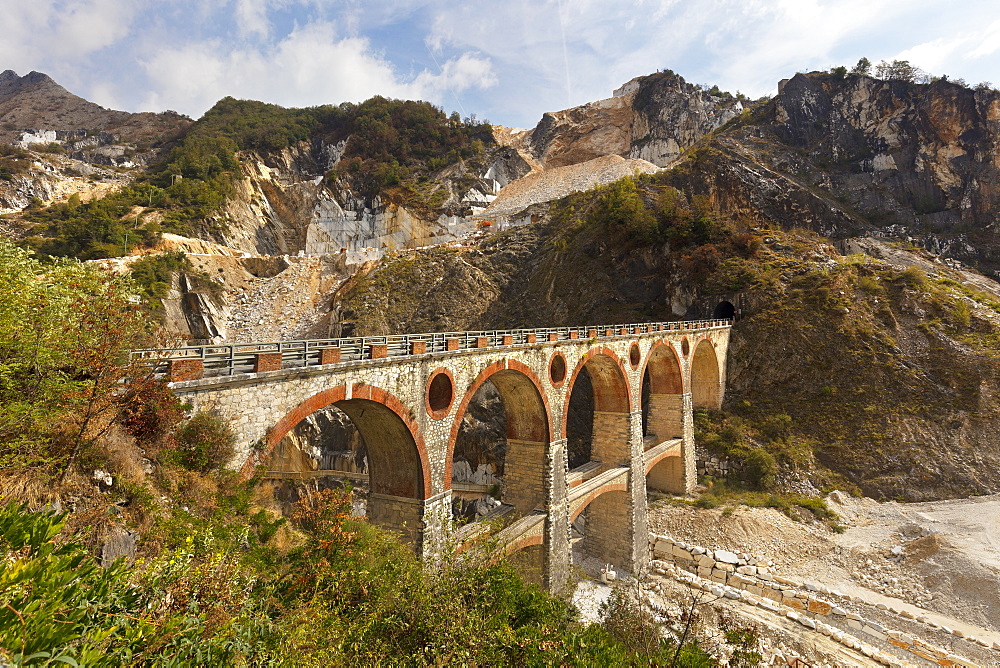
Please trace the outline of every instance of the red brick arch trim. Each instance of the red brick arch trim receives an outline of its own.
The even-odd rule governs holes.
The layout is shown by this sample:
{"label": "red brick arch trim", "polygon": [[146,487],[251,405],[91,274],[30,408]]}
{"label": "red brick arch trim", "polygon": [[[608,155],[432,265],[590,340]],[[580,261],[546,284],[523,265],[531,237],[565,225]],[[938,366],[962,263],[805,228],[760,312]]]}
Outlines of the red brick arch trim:
{"label": "red brick arch trim", "polygon": [[655,466],[664,460],[671,457],[681,457],[682,453],[680,449],[670,449],[646,462],[645,467],[645,474],[648,474],[652,469]]}
{"label": "red brick arch trim", "polygon": [[587,506],[603,494],[615,491],[627,492],[627,483],[610,483],[600,487],[589,494],[585,497],[583,502],[576,510],[571,513],[570,522],[575,521],[580,514],[585,510]]}
{"label": "red brick arch trim", "polygon": [[[241,468],[240,475],[241,480],[249,479],[253,474],[256,467],[264,461],[282,439],[299,423],[314,412],[347,398],[346,385],[340,385],[322,391],[306,399],[288,413],[271,428],[265,436],[263,448],[250,456]],[[368,400],[384,405],[400,418],[412,436],[420,462],[423,487],[423,499],[431,496],[431,484],[429,460],[426,446],[417,422],[409,409],[394,395],[380,388],[369,385],[353,385],[351,398]]]}
{"label": "red brick arch trim", "polygon": [[503,556],[509,556],[523,549],[536,545],[542,545],[544,541],[542,535],[530,535],[528,536],[521,537],[504,546],[501,552]]}
{"label": "red brick arch trim", "polygon": [[654,378],[654,374],[650,373],[651,388],[652,392],[670,394],[683,394],[687,385],[684,372],[682,361],[673,345],[667,341],[662,339],[655,341],[647,353],[643,366],[643,377],[649,367],[649,363],[660,348],[665,348],[669,351],[673,360],[676,365],[675,369],[678,375],[678,379],[681,385],[680,392],[664,392],[665,388],[657,387],[658,379]]}
{"label": "red brick arch trim", "polygon": [[510,359],[505,359],[493,363],[484,368],[467,390],[456,412],[452,429],[449,438],[446,457],[443,486],[443,490],[451,490],[453,455],[462,420],[474,395],[484,382],[497,372],[508,370],[520,372],[533,384],[544,406],[546,424],[545,428],[547,440],[551,442],[553,433],[551,409],[548,398],[538,377],[531,368],[519,361]]}
{"label": "red brick arch trim", "polygon": [[[429,374],[424,393],[424,399],[425,409],[427,413],[431,418],[436,420],[446,417],[449,412],[454,402],[455,388],[454,378],[450,370],[444,367],[438,367]],[[444,374],[449,380],[451,387],[451,399],[445,408],[438,410],[434,410],[430,404],[431,394],[430,390],[432,383],[439,374]]]}
{"label": "red brick arch trim", "polygon": [[560,438],[566,438],[566,425],[568,418],[569,406],[573,388],[579,375],[589,360],[600,355],[608,356],[620,370],[622,383],[625,391],[625,399],[630,411],[632,406],[632,397],[625,366],[614,351],[606,347],[594,347],[582,356],[565,388],[565,398],[562,419]]}

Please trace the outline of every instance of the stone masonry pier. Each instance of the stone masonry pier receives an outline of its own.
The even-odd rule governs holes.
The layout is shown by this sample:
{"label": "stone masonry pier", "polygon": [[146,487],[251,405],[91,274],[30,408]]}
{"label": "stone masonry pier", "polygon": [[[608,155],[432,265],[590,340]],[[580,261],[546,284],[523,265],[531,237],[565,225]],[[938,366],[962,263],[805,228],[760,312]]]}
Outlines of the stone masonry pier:
{"label": "stone masonry pier", "polygon": [[[586,512],[586,534],[581,544],[587,554],[636,574],[644,572],[649,562],[646,487],[682,494],[695,485],[693,409],[719,409],[724,391],[730,321],[710,320],[546,329],[456,333],[196,347],[133,353],[157,366],[181,400],[230,422],[239,437],[234,465],[247,478],[269,460],[272,450],[304,417],[332,405],[351,418],[368,447],[369,489],[368,520],[400,533],[422,555],[438,554],[447,543],[451,517],[453,455],[462,419],[478,387],[490,380],[502,397],[507,420],[507,449],[502,500],[514,508],[499,536],[505,553],[530,552],[547,586],[556,588],[569,577],[571,522]],[[566,434],[571,391],[585,369],[593,389],[593,428],[589,462],[569,471]],[[644,377],[649,388],[645,407],[642,402]]]}

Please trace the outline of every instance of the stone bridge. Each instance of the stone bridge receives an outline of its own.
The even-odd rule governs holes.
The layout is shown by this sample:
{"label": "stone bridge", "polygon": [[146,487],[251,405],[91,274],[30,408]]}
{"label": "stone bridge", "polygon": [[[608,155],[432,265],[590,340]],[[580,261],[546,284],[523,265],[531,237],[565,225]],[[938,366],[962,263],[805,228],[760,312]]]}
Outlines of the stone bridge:
{"label": "stone bridge", "polygon": [[[555,587],[567,579],[572,559],[572,521],[586,511],[585,535],[579,546],[585,554],[634,573],[643,572],[648,558],[647,487],[682,494],[695,484],[693,408],[719,408],[724,394],[729,320],[700,321],[483,332],[470,332],[184,348],[167,351],[138,351],[135,355],[154,359],[178,397],[200,411],[213,412],[232,424],[239,437],[235,464],[247,478],[268,461],[277,444],[306,416],[333,405],[350,417],[367,445],[370,490],[367,505],[369,521],[398,532],[425,556],[443,550],[451,535],[452,463],[460,425],[475,392],[489,380],[502,397],[507,424],[502,499],[510,507],[499,535],[501,549],[536,568],[546,586]],[[585,371],[594,390],[590,461],[569,470],[567,450],[567,420],[573,388]],[[459,532],[470,536],[478,527],[463,527]]]}

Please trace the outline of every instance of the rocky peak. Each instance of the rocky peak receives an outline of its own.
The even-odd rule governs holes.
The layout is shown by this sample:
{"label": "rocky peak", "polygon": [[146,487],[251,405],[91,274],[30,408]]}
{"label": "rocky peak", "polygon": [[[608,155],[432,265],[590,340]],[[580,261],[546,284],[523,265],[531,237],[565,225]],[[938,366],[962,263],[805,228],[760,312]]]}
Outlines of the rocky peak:
{"label": "rocky peak", "polygon": [[589,161],[602,156],[611,155],[647,160],[658,166],[665,166],[678,157],[682,151],[742,111],[742,105],[733,98],[713,95],[669,70],[633,79],[614,91],[613,97],[560,111],[546,113],[532,132],[511,137],[519,142],[518,147],[525,149],[546,167],[557,167]]}
{"label": "rocky peak", "polygon": [[46,74],[34,71],[22,77],[12,70],[6,70],[0,76],[0,101],[12,96],[37,89],[51,88],[61,92],[66,95],[72,95],[60,86]]}
{"label": "rocky peak", "polygon": [[797,75],[788,81],[773,102],[772,128],[782,142],[806,151],[813,164],[828,173],[829,189],[849,198],[853,206],[875,220],[945,232],[955,231],[957,225],[982,229],[995,222],[1000,206],[1000,162],[996,148],[1000,145],[1000,93],[994,90],[975,90],[943,80],[927,84],[880,80],[865,76],[850,75],[844,78],[818,72]]}

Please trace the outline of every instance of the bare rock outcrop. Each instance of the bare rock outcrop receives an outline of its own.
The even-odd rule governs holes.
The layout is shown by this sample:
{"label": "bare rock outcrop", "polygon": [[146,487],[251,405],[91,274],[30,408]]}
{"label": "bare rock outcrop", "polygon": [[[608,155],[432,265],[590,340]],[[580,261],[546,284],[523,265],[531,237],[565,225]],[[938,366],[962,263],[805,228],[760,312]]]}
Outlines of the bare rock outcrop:
{"label": "bare rock outcrop", "polygon": [[614,155],[648,161],[659,167],[666,166],[680,155],[683,150],[743,111],[742,104],[730,96],[713,95],[670,71],[634,78],[615,91],[613,97],[557,112],[546,113],[531,133],[508,132],[504,139],[511,145],[529,152],[543,165],[548,168],[585,162],[601,156]]}

